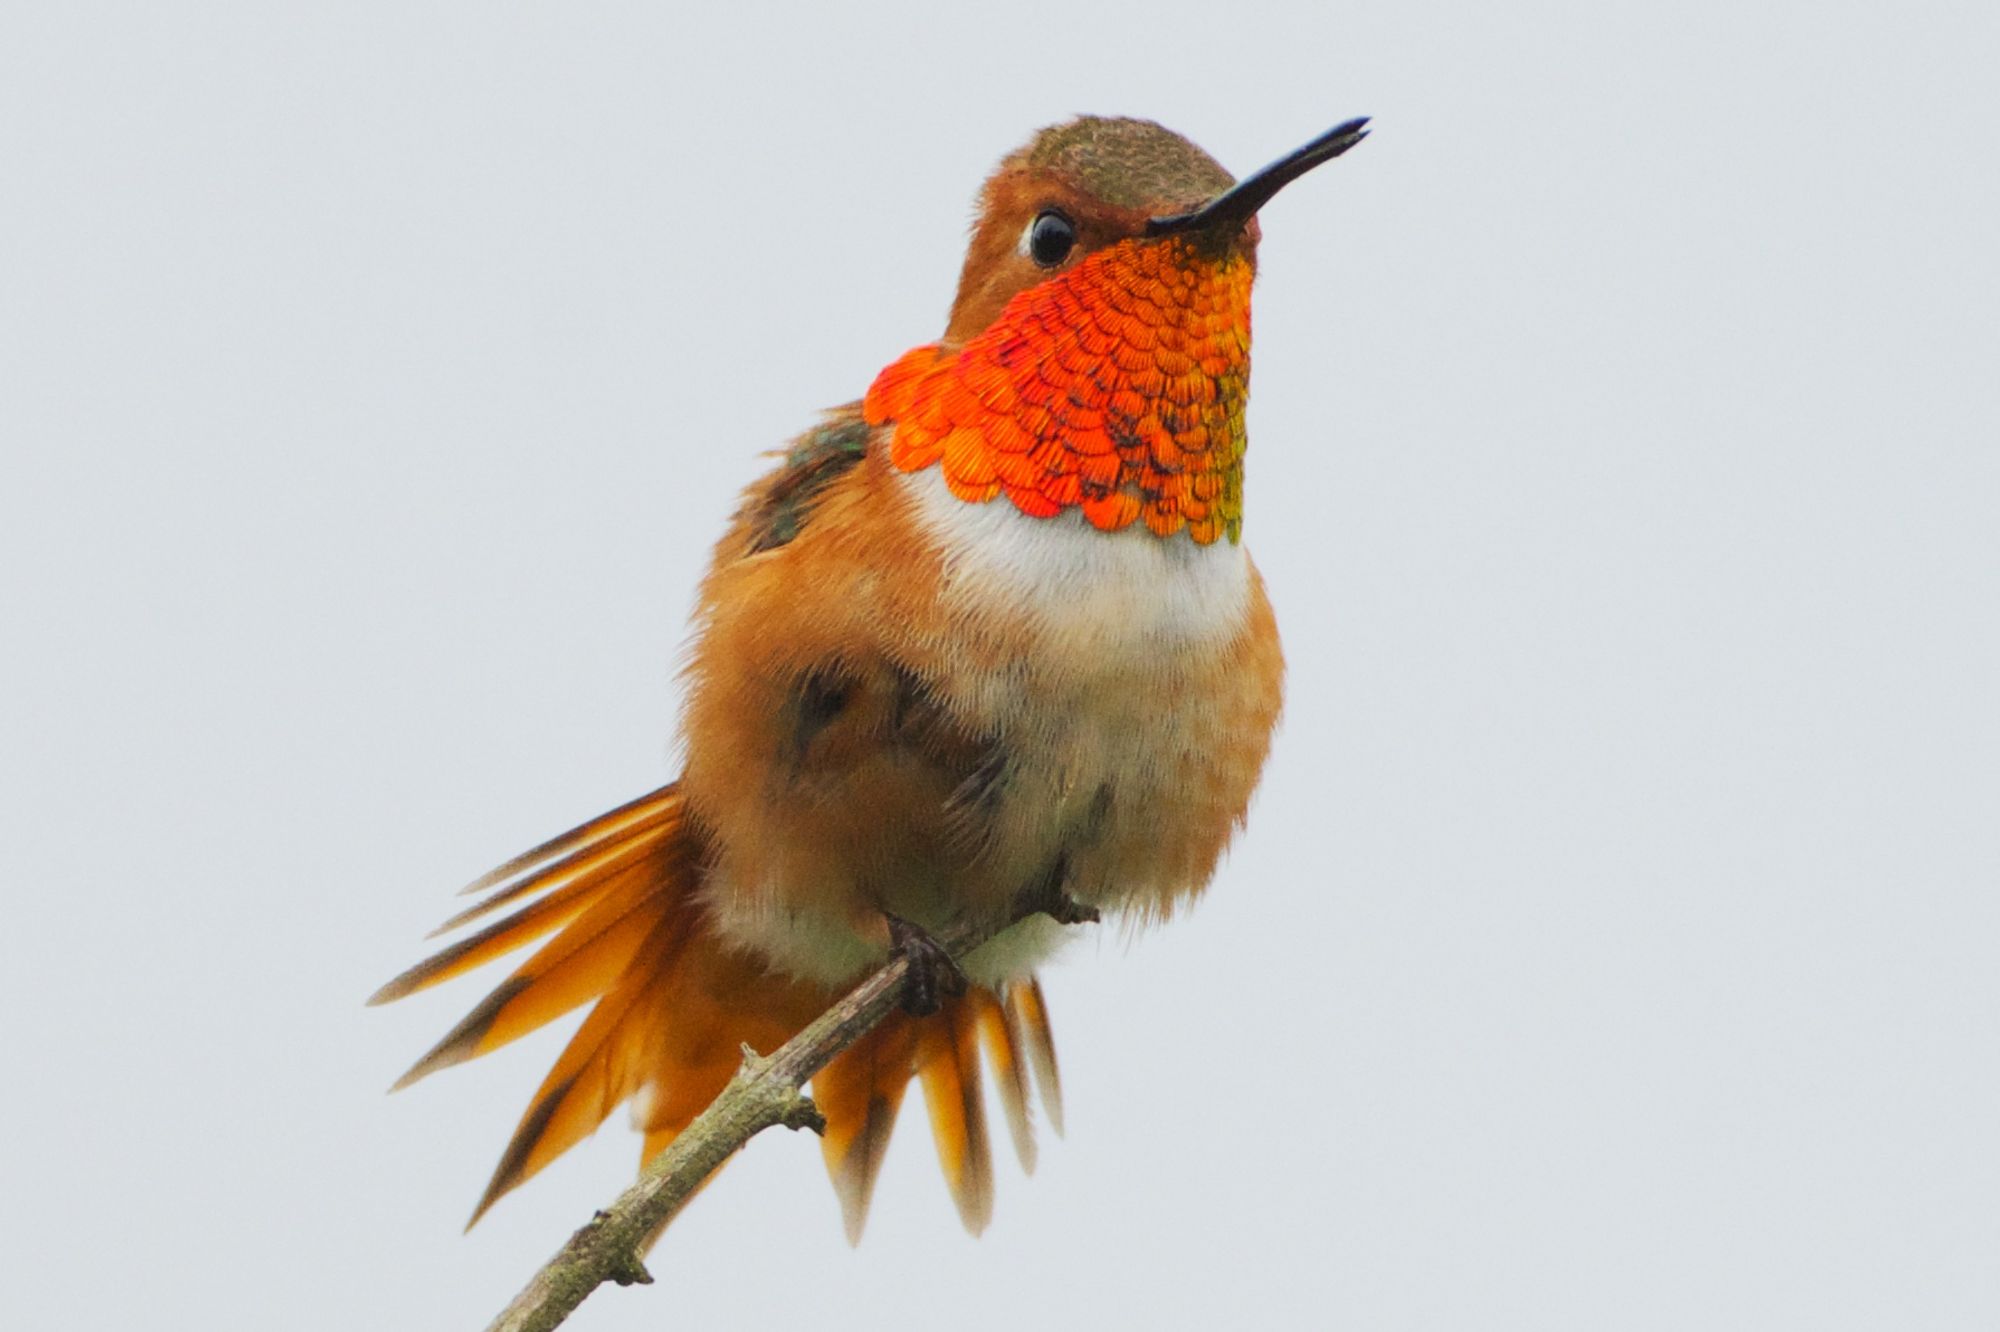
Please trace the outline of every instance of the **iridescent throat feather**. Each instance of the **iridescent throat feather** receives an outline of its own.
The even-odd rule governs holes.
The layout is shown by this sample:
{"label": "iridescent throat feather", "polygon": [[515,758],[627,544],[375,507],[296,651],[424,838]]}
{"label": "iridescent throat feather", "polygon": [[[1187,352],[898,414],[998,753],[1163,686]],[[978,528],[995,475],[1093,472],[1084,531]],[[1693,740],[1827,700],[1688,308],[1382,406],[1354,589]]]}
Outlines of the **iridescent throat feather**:
{"label": "iridescent throat feather", "polygon": [[983,503],[1004,495],[1021,513],[1042,519],[1076,507],[1095,528],[1112,532],[1139,521],[1161,538],[1185,530],[1197,544],[1240,539],[1253,261],[1233,249],[1216,254],[1188,239],[1122,240],[1013,298],[993,324],[954,353],[935,343],[908,352],[880,373],[863,402],[869,425],[895,423],[890,459],[905,472],[938,465],[954,496]]}

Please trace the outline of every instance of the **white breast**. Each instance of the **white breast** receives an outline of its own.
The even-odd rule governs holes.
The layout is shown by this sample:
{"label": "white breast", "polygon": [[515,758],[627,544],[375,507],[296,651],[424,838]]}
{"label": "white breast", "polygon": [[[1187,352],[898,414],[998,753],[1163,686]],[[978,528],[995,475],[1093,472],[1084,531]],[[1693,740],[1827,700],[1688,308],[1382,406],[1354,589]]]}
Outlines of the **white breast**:
{"label": "white breast", "polygon": [[1242,545],[1225,541],[1200,546],[1183,532],[1163,540],[1136,523],[1115,533],[1094,529],[1075,508],[1051,518],[1029,518],[1001,497],[983,504],[963,502],[951,493],[937,467],[901,477],[916,504],[919,520],[945,551],[946,596],[966,607],[1027,617],[1040,632],[1044,645],[1078,653],[1198,655],[1232,641],[1241,630],[1251,597],[1250,565]]}

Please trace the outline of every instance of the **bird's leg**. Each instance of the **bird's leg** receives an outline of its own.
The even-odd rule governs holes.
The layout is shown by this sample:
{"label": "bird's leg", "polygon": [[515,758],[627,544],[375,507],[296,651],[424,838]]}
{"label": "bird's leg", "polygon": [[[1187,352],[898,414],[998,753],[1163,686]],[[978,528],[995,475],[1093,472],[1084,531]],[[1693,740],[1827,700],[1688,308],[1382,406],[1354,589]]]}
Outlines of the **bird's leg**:
{"label": "bird's leg", "polygon": [[968,982],[963,971],[945,948],[929,933],[917,924],[884,911],[893,950],[906,959],[909,964],[900,1004],[906,1012],[917,1017],[929,1016],[940,1010],[944,996],[963,994]]}
{"label": "bird's leg", "polygon": [[1065,887],[1069,872],[1068,855],[1058,856],[1049,869],[1019,900],[1023,911],[1039,911],[1063,926],[1098,922],[1101,918],[1097,908],[1078,902],[1067,894]]}

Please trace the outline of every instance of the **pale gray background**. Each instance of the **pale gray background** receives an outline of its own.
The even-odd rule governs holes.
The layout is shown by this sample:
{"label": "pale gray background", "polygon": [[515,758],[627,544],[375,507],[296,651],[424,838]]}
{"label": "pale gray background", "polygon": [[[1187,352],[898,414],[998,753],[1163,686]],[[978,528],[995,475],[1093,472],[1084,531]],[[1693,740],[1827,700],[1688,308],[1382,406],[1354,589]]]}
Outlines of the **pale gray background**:
{"label": "pale gray background", "polygon": [[1292,702],[1250,826],[1202,909],[1138,945],[1084,944],[1048,978],[1069,1079],[1070,1131],[1029,1181],[1004,1160],[993,1229],[967,1240],[936,1178],[920,1113],[904,1122],[863,1248],[847,1249],[810,1139],[762,1139],[668,1236],[651,1291],[600,1294],[575,1327],[886,1327],[1991,1328],[2000,1324],[2000,1081],[1996,1065],[2000,352],[2000,33],[1993,4],[1341,5],[914,6],[807,15],[651,4],[22,5],[0,19],[1,808],[5,808],[0,1221],[8,1323],[52,1327],[477,1327],[630,1170],[637,1142],[614,1126],[460,1237],[457,1231],[558,1035],[386,1099],[381,1089],[482,991],[474,982],[382,1012],[360,1006],[487,864],[668,776],[676,651],[703,551],[759,457],[941,326],[976,183],[1029,130],[1082,109],[1156,116],[1247,171],[1351,113],[1376,115],[1378,135],[1266,212],[1247,531],[1281,610]]}

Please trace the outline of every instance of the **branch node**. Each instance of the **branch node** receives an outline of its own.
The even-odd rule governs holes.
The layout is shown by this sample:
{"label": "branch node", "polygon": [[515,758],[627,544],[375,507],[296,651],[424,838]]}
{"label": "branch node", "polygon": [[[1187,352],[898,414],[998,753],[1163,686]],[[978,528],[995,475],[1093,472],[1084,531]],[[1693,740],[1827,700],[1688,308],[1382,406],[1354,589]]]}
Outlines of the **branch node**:
{"label": "branch node", "polygon": [[641,1260],[634,1254],[628,1252],[615,1259],[608,1271],[609,1278],[621,1286],[653,1284],[654,1279]]}
{"label": "branch node", "polygon": [[794,1089],[790,1089],[780,1109],[780,1124],[791,1130],[809,1129],[816,1134],[823,1137],[827,1128],[827,1121],[810,1097]]}
{"label": "branch node", "polygon": [[747,1083],[755,1080],[768,1072],[773,1060],[764,1056],[748,1043],[740,1043],[741,1063],[733,1079],[737,1083]]}
{"label": "branch node", "polygon": [[765,1057],[745,1042],[741,1045],[742,1063],[734,1079],[738,1084],[758,1084],[757,1093],[770,1108],[776,1123],[793,1130],[809,1129],[823,1137],[827,1125],[825,1118],[810,1098],[793,1081],[776,1072],[776,1056]]}

